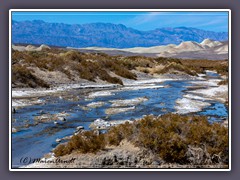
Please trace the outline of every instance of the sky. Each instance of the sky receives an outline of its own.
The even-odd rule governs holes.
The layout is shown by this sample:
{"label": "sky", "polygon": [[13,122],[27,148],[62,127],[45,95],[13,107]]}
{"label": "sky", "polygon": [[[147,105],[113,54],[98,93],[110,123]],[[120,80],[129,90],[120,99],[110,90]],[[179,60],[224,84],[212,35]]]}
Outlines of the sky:
{"label": "sky", "polygon": [[128,27],[144,31],[153,30],[157,28],[170,27],[191,27],[206,30],[218,32],[228,32],[228,12],[199,12],[194,12],[12,12],[12,20],[20,21],[31,20],[42,20],[46,22],[62,23],[71,24],[81,24],[101,22],[106,23],[122,24]]}

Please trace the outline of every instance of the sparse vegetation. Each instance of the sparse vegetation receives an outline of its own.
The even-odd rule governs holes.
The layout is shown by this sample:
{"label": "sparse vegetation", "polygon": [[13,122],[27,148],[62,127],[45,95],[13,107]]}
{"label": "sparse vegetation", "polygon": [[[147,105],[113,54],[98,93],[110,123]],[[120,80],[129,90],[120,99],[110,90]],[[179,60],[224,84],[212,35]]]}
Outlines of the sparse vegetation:
{"label": "sparse vegetation", "polygon": [[192,70],[193,70],[198,73],[204,73],[205,70],[214,70],[218,73],[222,75],[228,75],[228,60],[181,60],[181,63],[185,66]]}
{"label": "sparse vegetation", "polygon": [[40,87],[44,87],[48,88],[50,86],[42,80],[35,76],[31,70],[29,70],[26,66],[18,65],[20,64],[16,64],[12,66],[12,81],[14,86],[23,87],[33,87],[31,88]]}
{"label": "sparse vegetation", "polygon": [[221,81],[217,84],[220,85],[227,85],[228,83],[228,79],[226,79]]}
{"label": "sparse vegetation", "polygon": [[[68,79],[74,81],[77,77],[91,81],[95,81],[100,79],[110,83],[119,84],[123,84],[123,83],[120,77],[137,80],[137,75],[131,70],[138,70],[145,73],[154,74],[163,74],[167,73],[172,74],[178,73],[188,74],[194,76],[198,73],[203,73],[207,69],[216,71],[222,75],[228,75],[228,65],[227,61],[199,60],[183,60],[175,58],[167,58],[161,57],[155,58],[140,56],[131,56],[127,57],[121,56],[110,56],[104,53],[84,53],[74,50],[70,50],[53,48],[51,49],[46,49],[42,51],[25,51],[21,52],[14,50],[12,52],[12,66],[16,65],[13,75],[13,84],[19,84],[18,80],[22,83],[26,82],[26,86],[33,87],[47,87],[46,83],[43,80],[39,81],[42,77],[34,78],[34,72],[30,72],[30,69],[34,68],[38,68],[42,71],[58,71],[67,75]],[[32,73],[31,82],[27,82],[27,78],[24,78],[25,75],[20,72],[18,73],[18,77],[14,77],[16,74],[16,70],[18,70],[20,66],[24,66],[28,74]],[[112,76],[111,72],[116,74],[118,77]],[[23,78],[19,78],[22,74]]]}
{"label": "sparse vegetation", "polygon": [[68,145],[63,145],[61,144],[55,148],[54,152],[56,156],[60,156],[64,155],[69,154],[74,151],[77,151],[81,153],[95,153],[100,150],[102,150],[105,146],[105,144],[104,135],[97,135],[92,131],[86,131],[82,133],[77,135],[74,135],[71,139],[67,144]]}
{"label": "sparse vegetation", "polygon": [[159,58],[154,58],[156,59],[154,60],[160,64],[164,65],[168,65],[170,63],[181,64],[182,66],[182,64],[181,60],[176,58],[172,58],[158,57]]}
{"label": "sparse vegetation", "polygon": [[205,116],[183,116],[176,114],[167,114],[159,117],[147,116],[140,120],[132,123],[127,122],[123,124],[113,127],[105,134],[99,136],[95,135],[93,131],[88,132],[88,137],[85,132],[74,137],[65,145],[60,145],[54,150],[56,156],[60,156],[71,153],[73,151],[77,151],[83,153],[96,152],[104,149],[106,145],[111,145],[118,146],[124,139],[132,143],[136,146],[146,150],[158,156],[166,162],[171,163],[201,165],[228,164],[228,129],[217,123],[210,124]]}
{"label": "sparse vegetation", "polygon": [[174,63],[170,63],[172,64],[167,65],[162,69],[158,71],[155,71],[155,73],[162,74],[169,73],[173,74],[178,73],[184,73],[194,76],[198,74],[194,71],[192,71],[188,68],[183,66],[184,65]]}
{"label": "sparse vegetation", "polygon": [[127,57],[122,57],[118,58],[118,62],[122,64],[122,65],[130,70],[135,69],[138,67],[154,67],[156,64],[156,60],[155,62],[153,58],[152,58],[140,56],[131,56]]}

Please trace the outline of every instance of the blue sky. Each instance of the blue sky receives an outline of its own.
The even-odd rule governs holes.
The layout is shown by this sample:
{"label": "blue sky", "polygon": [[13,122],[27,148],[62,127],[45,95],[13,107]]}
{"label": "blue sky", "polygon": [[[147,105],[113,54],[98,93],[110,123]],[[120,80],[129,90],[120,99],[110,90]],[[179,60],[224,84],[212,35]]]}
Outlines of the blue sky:
{"label": "blue sky", "polygon": [[80,24],[100,22],[107,23],[122,24],[128,27],[146,31],[164,27],[181,27],[183,26],[188,27],[192,27],[201,29],[206,30],[218,32],[228,32],[228,12],[12,12],[12,19],[17,21],[34,20],[42,20],[47,22],[51,22],[71,24]]}

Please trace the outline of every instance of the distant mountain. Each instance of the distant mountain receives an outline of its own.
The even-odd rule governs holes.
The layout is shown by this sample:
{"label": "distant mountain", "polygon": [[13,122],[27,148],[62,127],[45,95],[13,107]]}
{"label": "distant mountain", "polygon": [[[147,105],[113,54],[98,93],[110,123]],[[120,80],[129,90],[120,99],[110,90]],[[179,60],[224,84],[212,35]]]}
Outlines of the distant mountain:
{"label": "distant mountain", "polygon": [[74,47],[78,48],[83,47],[95,47],[120,48],[143,47],[147,47],[171,44],[175,44],[177,45],[184,41],[190,41],[201,42],[207,38],[218,41],[224,41],[228,40],[228,32],[215,32],[202,30],[194,28],[181,27],[175,28],[161,28],[149,31],[141,31],[131,28],[129,28],[121,24],[101,23],[81,24],[77,24],[49,23],[43,21],[37,20],[32,21],[12,21],[12,43],[39,44],[46,44],[52,46]]}

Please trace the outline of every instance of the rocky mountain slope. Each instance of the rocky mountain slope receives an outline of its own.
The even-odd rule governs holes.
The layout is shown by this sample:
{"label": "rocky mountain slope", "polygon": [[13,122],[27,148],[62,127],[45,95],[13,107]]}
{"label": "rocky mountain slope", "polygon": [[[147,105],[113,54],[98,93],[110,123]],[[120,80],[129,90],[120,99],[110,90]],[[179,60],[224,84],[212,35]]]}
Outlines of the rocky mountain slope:
{"label": "rocky mountain slope", "polygon": [[146,47],[163,45],[172,44],[179,44],[184,41],[191,41],[200,42],[207,38],[219,41],[223,41],[228,40],[228,32],[215,32],[202,30],[194,28],[183,27],[171,28],[161,28],[149,31],[141,31],[131,28],[129,28],[121,24],[100,23],[80,24],[47,23],[47,22],[36,20],[32,21],[12,21],[12,43],[41,44],[54,45],[66,47],[66,46],[75,47],[94,47],[92,46],[103,47],[125,48],[138,47]]}

